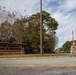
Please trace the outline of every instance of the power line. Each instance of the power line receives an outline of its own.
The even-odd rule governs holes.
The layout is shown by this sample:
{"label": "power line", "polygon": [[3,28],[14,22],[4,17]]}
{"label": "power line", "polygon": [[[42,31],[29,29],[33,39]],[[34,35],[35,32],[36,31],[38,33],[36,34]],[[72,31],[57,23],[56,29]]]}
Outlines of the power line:
{"label": "power line", "polygon": [[[66,23],[64,28],[60,34],[60,35],[64,33],[66,28],[67,27],[72,15],[75,13],[72,13],[69,18],[67,22]],[[74,10],[76,6],[76,5],[75,3]]]}

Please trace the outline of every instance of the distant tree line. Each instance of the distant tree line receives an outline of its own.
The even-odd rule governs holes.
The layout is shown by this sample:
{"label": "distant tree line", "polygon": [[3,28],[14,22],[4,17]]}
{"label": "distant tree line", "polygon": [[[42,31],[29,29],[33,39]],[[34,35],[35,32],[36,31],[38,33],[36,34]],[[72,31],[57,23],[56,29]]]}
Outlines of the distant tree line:
{"label": "distant tree line", "polygon": [[[0,18],[1,16],[0,23],[0,42],[4,42],[17,43],[21,43],[25,45],[27,47],[39,48],[40,44],[40,13],[37,13],[30,16],[22,16],[21,14],[17,12],[14,12],[10,13],[12,12],[7,12],[4,10],[0,8]],[[50,49],[52,51],[54,50],[56,46],[58,41],[57,39],[55,30],[56,30],[58,26],[58,22],[53,18],[52,18],[48,12],[44,11],[42,11],[43,20],[42,18],[43,24],[43,49]],[[18,16],[19,14],[19,18]]]}
{"label": "distant tree line", "polygon": [[[60,52],[58,51],[65,53],[69,53],[71,48],[72,42],[73,41],[66,41],[62,46],[62,47],[55,50],[58,52]],[[76,40],[74,40],[75,41],[76,43]]]}
{"label": "distant tree line", "polygon": [[[71,47],[72,43],[72,41],[66,41],[62,46],[62,50],[65,52],[70,52]],[[76,40],[74,40],[75,41],[76,43]]]}

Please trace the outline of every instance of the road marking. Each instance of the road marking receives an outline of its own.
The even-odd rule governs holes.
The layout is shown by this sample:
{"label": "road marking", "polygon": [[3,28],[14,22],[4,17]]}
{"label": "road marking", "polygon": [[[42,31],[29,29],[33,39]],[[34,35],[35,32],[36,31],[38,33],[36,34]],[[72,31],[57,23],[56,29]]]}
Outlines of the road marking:
{"label": "road marking", "polygon": [[11,64],[13,65],[7,65],[5,64],[1,65],[0,63],[0,67],[74,67],[72,66],[76,67],[76,64],[22,64],[24,65],[20,64],[13,64],[15,65]]}

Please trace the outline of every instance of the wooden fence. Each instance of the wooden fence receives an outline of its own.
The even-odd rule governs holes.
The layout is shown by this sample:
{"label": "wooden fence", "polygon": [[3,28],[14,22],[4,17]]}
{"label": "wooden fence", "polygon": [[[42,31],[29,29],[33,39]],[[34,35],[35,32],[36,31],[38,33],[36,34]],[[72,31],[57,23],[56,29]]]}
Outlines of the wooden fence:
{"label": "wooden fence", "polygon": [[19,54],[24,54],[24,48],[22,44],[12,43],[0,43],[0,55],[6,55]]}

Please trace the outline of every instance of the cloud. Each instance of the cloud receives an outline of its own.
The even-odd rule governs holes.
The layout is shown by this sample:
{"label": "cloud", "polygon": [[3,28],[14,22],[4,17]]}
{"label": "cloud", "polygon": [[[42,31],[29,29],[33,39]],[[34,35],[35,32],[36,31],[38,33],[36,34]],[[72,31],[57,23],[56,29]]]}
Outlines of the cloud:
{"label": "cloud", "polygon": [[[73,10],[75,7],[76,9],[76,0],[63,0],[63,4],[62,2],[60,6],[59,5],[59,10],[63,10],[64,12]],[[65,10],[66,11],[64,11],[64,10]]]}
{"label": "cloud", "polygon": [[[12,11],[17,10],[15,11],[19,10],[19,12],[23,13],[23,16],[25,14],[30,15],[34,13],[35,12],[37,12],[35,10],[39,8],[39,4],[38,6],[39,2],[39,0],[32,0],[34,1],[30,0],[1,0],[0,3],[1,1],[1,6],[7,7],[6,8],[7,11]],[[26,12],[23,11],[26,10]],[[36,7],[36,5],[37,5],[37,6]]]}
{"label": "cloud", "polygon": [[72,36],[71,32],[72,34],[72,30],[74,30],[76,26],[75,23],[76,25],[76,13],[75,15],[76,11],[76,0],[64,0],[62,1],[61,1],[59,6],[58,6],[56,11],[52,13],[52,17],[53,17],[58,21],[59,25],[57,30],[56,30],[58,38],[59,38],[59,42],[58,46],[61,47],[66,41],[70,41],[73,39],[71,38]]}

